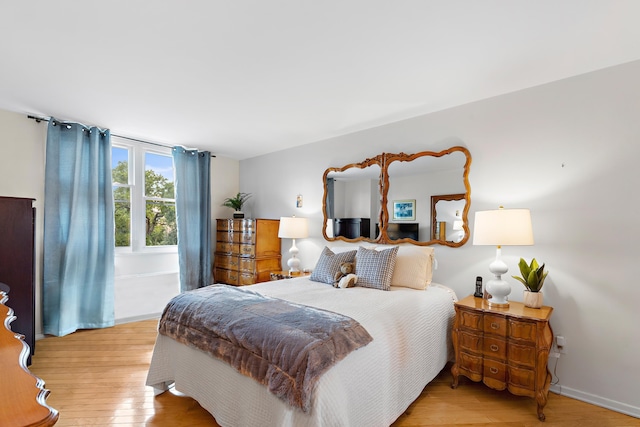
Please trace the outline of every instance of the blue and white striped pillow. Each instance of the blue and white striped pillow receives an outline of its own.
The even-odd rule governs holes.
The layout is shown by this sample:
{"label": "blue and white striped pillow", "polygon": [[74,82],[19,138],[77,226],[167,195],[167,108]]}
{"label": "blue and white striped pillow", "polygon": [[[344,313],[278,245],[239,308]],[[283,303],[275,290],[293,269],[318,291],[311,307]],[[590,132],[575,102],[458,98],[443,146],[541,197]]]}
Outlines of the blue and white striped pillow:
{"label": "blue and white striped pillow", "polygon": [[379,251],[362,247],[359,247],[356,254],[356,269],[357,281],[356,286],[365,287],[383,290],[390,290],[392,277],[396,262],[396,258],[398,250],[398,245],[391,248]]}

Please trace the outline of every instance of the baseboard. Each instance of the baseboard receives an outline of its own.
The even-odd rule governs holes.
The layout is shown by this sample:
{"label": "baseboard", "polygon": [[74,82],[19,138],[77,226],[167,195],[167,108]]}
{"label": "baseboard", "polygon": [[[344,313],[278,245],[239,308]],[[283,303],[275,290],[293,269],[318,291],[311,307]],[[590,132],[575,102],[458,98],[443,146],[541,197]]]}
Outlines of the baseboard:
{"label": "baseboard", "polygon": [[115,322],[116,325],[123,324],[140,321],[146,320],[150,320],[154,319],[159,320],[161,316],[162,313],[149,313],[144,315],[128,317],[124,318],[116,319]]}
{"label": "baseboard", "polygon": [[636,418],[640,418],[640,407],[637,407],[598,396],[556,384],[550,387],[551,392],[578,400],[611,410],[631,416]]}

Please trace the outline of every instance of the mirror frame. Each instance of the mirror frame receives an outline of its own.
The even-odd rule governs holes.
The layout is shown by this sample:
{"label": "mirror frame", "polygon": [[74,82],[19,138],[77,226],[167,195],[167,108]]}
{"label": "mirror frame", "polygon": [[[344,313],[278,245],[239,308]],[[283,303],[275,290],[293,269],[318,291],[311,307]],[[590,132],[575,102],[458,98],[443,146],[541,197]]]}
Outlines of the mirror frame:
{"label": "mirror frame", "polygon": [[[465,193],[461,193],[457,194],[435,195],[431,196],[431,240],[438,240],[442,242],[435,234],[435,231],[437,227],[437,213],[436,206],[439,201],[452,201],[465,200]],[[465,231],[465,238],[467,234]],[[464,230],[464,223],[463,228]]]}
{"label": "mirror frame", "polygon": [[[343,236],[333,237],[329,237],[326,232],[328,223],[327,210],[327,202],[328,190],[327,181],[328,175],[332,172],[343,172],[348,169],[353,168],[363,169],[370,166],[377,165],[379,166],[381,171],[378,182],[379,193],[382,193],[381,183],[383,182],[382,176],[384,173],[384,153],[371,158],[368,158],[362,162],[349,164],[339,168],[335,167],[329,168],[323,173],[323,199],[322,203],[323,225],[322,234],[326,241],[335,241],[340,240],[350,242],[363,241],[374,242],[378,242],[380,235],[379,235],[374,239],[363,237],[361,237],[350,239]],[[382,224],[381,212],[378,216],[378,224]]]}
{"label": "mirror frame", "polygon": [[[469,151],[465,147],[455,146],[439,152],[429,151],[424,151],[413,154],[397,153],[384,153],[367,159],[359,163],[354,163],[338,168],[328,168],[323,175],[323,184],[324,188],[322,205],[323,221],[323,228],[322,233],[326,241],[345,241],[350,242],[365,241],[383,244],[393,244],[408,243],[420,246],[427,246],[437,244],[452,247],[459,247],[463,245],[469,240],[470,234],[468,223],[468,216],[471,200],[471,190],[468,177],[472,158]],[[428,156],[437,158],[460,151],[466,157],[462,175],[465,191],[462,198],[465,202],[462,217],[465,235],[460,242],[453,242],[431,239],[427,241],[418,241],[408,238],[404,238],[392,241],[387,234],[387,226],[389,222],[388,201],[389,180],[388,167],[393,161],[409,162],[418,158]],[[326,210],[327,186],[327,177],[330,172],[341,172],[353,167],[361,169],[376,164],[381,168],[379,184],[381,208],[379,215],[379,235],[374,239],[363,237],[349,239],[342,236],[330,237],[326,234],[328,219]],[[431,220],[433,223],[433,213]]]}

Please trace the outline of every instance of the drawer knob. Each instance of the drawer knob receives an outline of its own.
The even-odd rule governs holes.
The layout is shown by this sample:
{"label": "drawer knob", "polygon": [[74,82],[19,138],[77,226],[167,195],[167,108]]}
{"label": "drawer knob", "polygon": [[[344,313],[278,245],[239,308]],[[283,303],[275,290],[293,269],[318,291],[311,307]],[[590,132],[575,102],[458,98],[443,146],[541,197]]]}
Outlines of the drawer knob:
{"label": "drawer knob", "polygon": [[490,325],[491,329],[497,330],[498,328],[499,330],[499,324],[498,324],[494,322],[493,321]]}
{"label": "drawer knob", "polygon": [[499,370],[498,369],[494,367],[490,367],[490,369],[489,369],[492,374],[497,374]]}
{"label": "drawer knob", "polygon": [[495,352],[497,352],[499,350],[499,346],[494,344],[493,343],[490,347],[491,350]]}

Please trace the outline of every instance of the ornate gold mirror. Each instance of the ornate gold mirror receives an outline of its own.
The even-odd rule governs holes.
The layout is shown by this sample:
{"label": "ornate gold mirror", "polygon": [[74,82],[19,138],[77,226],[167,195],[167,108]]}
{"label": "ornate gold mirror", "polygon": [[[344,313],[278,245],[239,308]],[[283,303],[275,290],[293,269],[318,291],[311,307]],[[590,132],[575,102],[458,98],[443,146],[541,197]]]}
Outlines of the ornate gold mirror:
{"label": "ornate gold mirror", "polygon": [[324,214],[323,233],[326,240],[344,240],[353,241],[364,240],[374,242],[379,236],[381,179],[382,169],[381,156],[376,156],[360,163],[350,164],[340,168],[328,168],[323,175],[324,193],[323,210]]}
{"label": "ornate gold mirror", "polygon": [[323,234],[328,241],[340,240],[351,241],[362,240],[381,243],[399,243],[406,242],[419,245],[439,244],[454,247],[462,246],[470,238],[467,218],[470,202],[470,189],[468,178],[471,156],[466,148],[457,146],[438,152],[425,151],[410,155],[402,153],[398,154],[384,153],[360,163],[351,164],[340,168],[329,168],[324,173]]}

